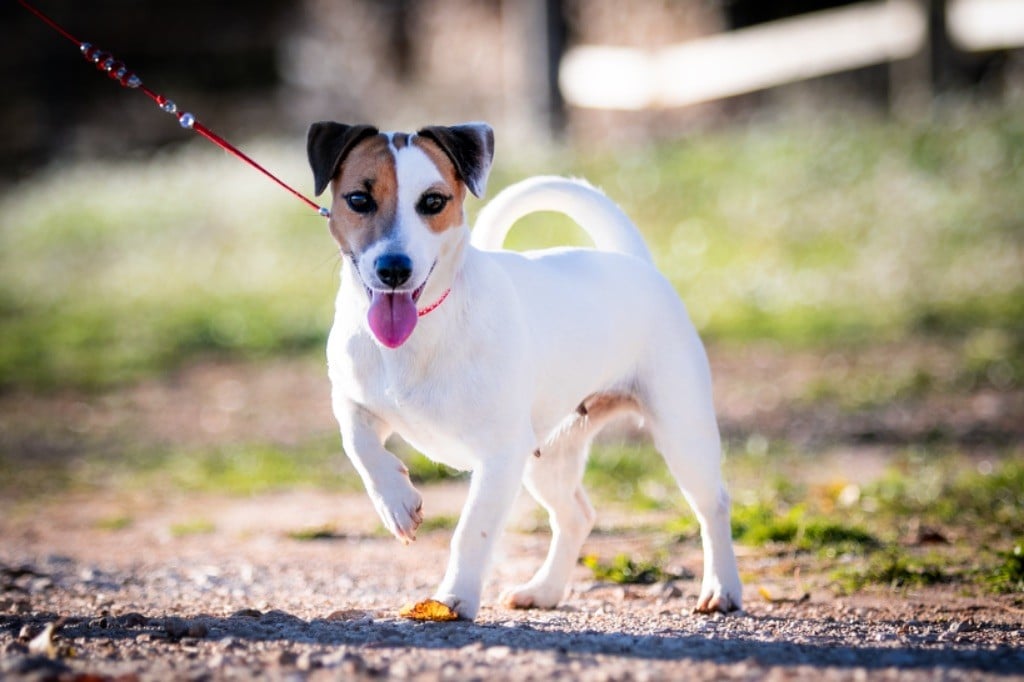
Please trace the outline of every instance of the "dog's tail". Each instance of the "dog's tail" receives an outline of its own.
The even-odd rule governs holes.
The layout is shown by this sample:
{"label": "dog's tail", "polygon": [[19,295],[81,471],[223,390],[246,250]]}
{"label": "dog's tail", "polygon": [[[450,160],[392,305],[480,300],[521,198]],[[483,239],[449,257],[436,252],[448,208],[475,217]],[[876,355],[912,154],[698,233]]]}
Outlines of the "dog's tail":
{"label": "dog's tail", "polygon": [[485,250],[501,249],[508,232],[516,221],[531,213],[541,211],[555,211],[563,213],[576,222],[592,239],[598,249],[628,254],[652,262],[651,255],[639,231],[623,211],[602,192],[583,180],[552,176],[538,176],[521,181],[503,190],[481,210],[474,226],[471,241],[475,247]]}

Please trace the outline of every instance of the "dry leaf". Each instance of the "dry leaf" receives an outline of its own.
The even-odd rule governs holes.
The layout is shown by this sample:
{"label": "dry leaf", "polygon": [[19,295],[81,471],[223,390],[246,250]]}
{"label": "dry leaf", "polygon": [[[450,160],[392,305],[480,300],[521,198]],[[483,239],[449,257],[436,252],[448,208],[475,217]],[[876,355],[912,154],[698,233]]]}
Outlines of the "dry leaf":
{"label": "dry leaf", "polygon": [[458,614],[445,604],[439,601],[431,599],[428,599],[417,603],[404,605],[398,614],[402,617],[415,620],[440,622],[457,620],[459,618]]}

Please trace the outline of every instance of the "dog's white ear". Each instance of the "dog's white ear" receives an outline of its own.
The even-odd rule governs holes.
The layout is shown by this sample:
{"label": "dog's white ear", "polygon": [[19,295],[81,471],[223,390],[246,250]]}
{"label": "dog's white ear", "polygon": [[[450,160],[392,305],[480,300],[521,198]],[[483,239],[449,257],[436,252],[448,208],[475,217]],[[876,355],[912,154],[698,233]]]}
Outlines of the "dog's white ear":
{"label": "dog's white ear", "polygon": [[492,128],[485,123],[468,123],[455,126],[429,126],[419,130],[418,134],[430,139],[439,145],[452,162],[460,178],[477,198],[483,195],[494,155],[494,134]]}
{"label": "dog's white ear", "polygon": [[368,125],[348,125],[330,121],[324,121],[311,124],[307,136],[307,155],[314,177],[315,195],[320,195],[337,172],[345,157],[359,141],[378,133],[378,129]]}

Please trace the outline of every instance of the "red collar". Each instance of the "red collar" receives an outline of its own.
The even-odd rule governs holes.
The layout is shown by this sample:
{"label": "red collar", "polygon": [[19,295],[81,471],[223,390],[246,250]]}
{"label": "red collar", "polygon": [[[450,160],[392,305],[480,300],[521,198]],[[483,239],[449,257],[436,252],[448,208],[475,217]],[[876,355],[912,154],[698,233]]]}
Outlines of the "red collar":
{"label": "red collar", "polygon": [[434,311],[436,309],[441,305],[450,293],[451,289],[447,288],[443,293],[438,300],[426,307],[418,311],[418,317],[423,317]]}

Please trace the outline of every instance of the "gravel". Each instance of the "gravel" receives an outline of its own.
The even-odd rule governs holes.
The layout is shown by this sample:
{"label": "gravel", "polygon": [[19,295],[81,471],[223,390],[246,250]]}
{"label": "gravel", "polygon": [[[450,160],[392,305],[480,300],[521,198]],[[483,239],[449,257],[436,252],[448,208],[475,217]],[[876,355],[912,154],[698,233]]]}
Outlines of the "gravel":
{"label": "gravel", "polygon": [[[507,532],[477,622],[417,623],[396,617],[402,603],[425,597],[440,578],[447,555],[448,530],[426,533],[408,549],[378,534],[369,503],[360,495],[297,491],[249,498],[142,496],[133,500],[84,495],[0,506],[0,679],[73,679],[84,676],[130,679],[362,679],[384,677],[421,680],[514,679],[817,679],[1024,679],[1024,615],[1018,595],[964,597],[948,586],[901,592],[883,590],[839,598],[826,588],[826,571],[771,582],[772,601],[761,577],[747,580],[744,613],[710,617],[691,614],[699,583],[688,579],[648,586],[623,586],[597,582],[580,566],[564,606],[552,611],[509,611],[494,604],[500,588],[525,579],[543,557],[546,534]],[[594,536],[587,548],[603,552],[650,550],[651,536],[606,533]],[[427,512],[455,513],[465,492],[458,483],[426,488]],[[213,529],[181,537],[167,531],[178,521],[199,515],[213,521]],[[680,568],[700,571],[700,549],[693,543],[678,547]],[[340,529],[328,538],[302,541],[288,532],[327,524]],[[131,525],[112,531],[100,522],[114,513],[130,515]],[[741,571],[772,560],[740,555]]]}

